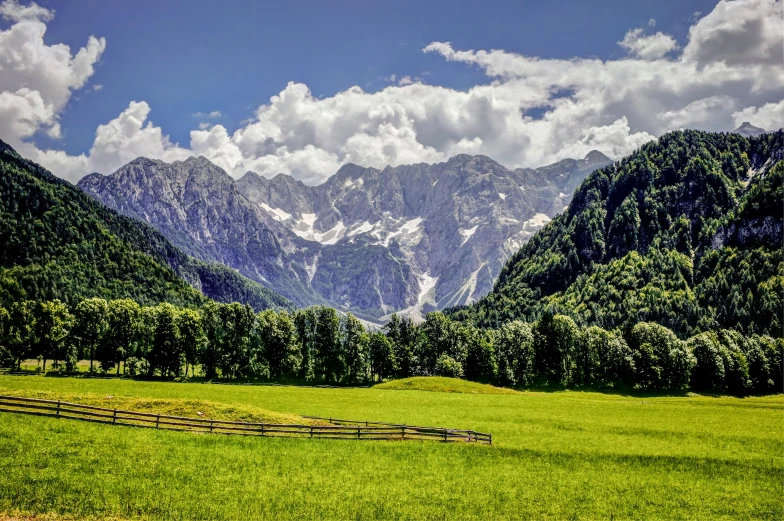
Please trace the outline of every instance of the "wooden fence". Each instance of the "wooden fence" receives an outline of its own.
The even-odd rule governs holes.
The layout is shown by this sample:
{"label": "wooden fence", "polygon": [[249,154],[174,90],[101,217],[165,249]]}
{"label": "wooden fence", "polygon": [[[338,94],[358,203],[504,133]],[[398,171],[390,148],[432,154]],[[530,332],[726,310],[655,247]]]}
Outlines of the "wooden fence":
{"label": "wooden fence", "polygon": [[327,421],[330,425],[320,425],[257,423],[182,417],[105,408],[67,402],[0,395],[0,412],[4,412],[71,419],[99,423],[193,432],[253,436],[275,436],[367,440],[430,440],[446,442],[470,442],[492,444],[492,435],[469,430],[450,429],[438,427],[424,427],[396,424],[314,417],[303,418]]}

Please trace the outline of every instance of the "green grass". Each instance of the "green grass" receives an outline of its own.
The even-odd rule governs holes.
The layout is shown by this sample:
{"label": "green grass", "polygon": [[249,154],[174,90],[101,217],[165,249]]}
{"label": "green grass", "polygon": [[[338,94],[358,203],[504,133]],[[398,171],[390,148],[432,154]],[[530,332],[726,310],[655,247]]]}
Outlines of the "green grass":
{"label": "green grass", "polygon": [[360,442],[341,440],[261,439],[156,431],[0,413],[0,511],[58,515],[72,518],[173,519],[622,519],[781,519],[784,472],[784,397],[724,398],[694,396],[645,398],[582,392],[483,394],[366,388],[325,388],[161,383],[110,379],[0,376],[0,387],[26,392],[109,395],[147,399],[207,400],[220,404],[248,406],[281,413],[327,416],[473,429],[493,434],[494,446],[424,442]]}
{"label": "green grass", "polygon": [[519,392],[514,390],[460,379],[441,377],[412,377],[408,378],[388,381],[374,386],[375,389],[398,390],[412,390],[455,393],[484,394],[519,394]]}

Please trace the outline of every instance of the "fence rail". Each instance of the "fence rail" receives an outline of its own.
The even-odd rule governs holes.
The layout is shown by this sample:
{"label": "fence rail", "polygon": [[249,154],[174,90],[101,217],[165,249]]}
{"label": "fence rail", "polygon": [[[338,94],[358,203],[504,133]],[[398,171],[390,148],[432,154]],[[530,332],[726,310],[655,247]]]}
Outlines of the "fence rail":
{"label": "fence rail", "polygon": [[492,444],[492,435],[469,430],[451,429],[439,427],[424,427],[387,423],[304,416],[304,418],[327,421],[329,425],[257,423],[184,417],[105,408],[59,401],[0,395],[0,412],[63,418],[99,423],[206,433],[254,436],[279,436],[313,438],[372,440],[430,440],[446,442],[470,442]]}

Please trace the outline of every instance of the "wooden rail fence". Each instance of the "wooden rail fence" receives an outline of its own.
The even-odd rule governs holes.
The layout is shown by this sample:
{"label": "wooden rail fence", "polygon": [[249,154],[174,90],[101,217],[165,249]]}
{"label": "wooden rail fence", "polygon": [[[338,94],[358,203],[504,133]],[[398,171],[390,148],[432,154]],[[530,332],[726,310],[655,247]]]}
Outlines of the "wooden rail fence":
{"label": "wooden rail fence", "polygon": [[304,418],[327,421],[330,425],[318,425],[257,423],[193,418],[104,408],[67,402],[0,395],[0,412],[63,418],[99,423],[193,432],[253,436],[281,436],[294,437],[369,440],[431,440],[445,442],[470,442],[492,444],[492,435],[469,430],[450,429],[439,427],[425,427],[397,424],[305,416]]}

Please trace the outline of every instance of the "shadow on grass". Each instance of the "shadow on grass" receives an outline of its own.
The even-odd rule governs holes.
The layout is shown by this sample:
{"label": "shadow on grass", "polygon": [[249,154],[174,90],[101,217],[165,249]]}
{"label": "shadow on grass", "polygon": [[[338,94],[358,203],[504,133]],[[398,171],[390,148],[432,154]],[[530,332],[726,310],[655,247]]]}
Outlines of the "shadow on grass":
{"label": "shadow on grass", "polygon": [[[381,382],[362,384],[316,382],[297,379],[282,379],[276,380],[252,378],[242,378],[226,379],[220,378],[208,379],[204,377],[182,377],[174,378],[144,375],[138,376],[120,375],[97,372],[84,372],[48,371],[42,374],[39,370],[16,370],[0,369],[0,375],[15,376],[43,376],[49,378],[60,378],[113,379],[139,381],[183,383],[196,383],[218,385],[286,387],[291,386],[313,388],[337,388],[341,389],[356,388],[370,388]],[[549,386],[541,385],[522,388],[510,388],[522,392],[555,393],[595,393],[633,398],[683,397],[696,396],[712,398],[720,398],[730,396],[737,398],[742,398],[760,396],[773,396],[783,393],[749,393],[742,395],[736,395],[687,390],[646,390],[635,388],[631,386],[620,386],[611,388],[601,387],[585,387],[567,388],[556,385]],[[476,382],[491,384],[490,382]]]}

